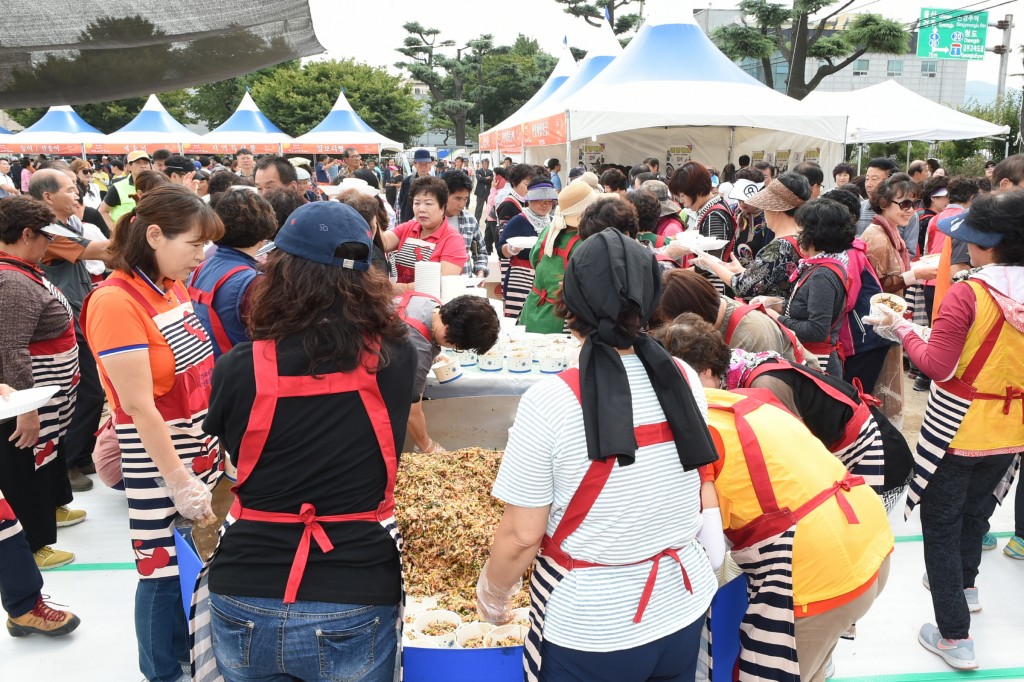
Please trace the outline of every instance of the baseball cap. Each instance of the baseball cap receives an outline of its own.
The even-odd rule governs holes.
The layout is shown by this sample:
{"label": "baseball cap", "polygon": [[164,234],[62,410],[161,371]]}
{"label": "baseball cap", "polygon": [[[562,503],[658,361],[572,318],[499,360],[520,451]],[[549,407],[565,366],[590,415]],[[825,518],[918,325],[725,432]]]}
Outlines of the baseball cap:
{"label": "baseball cap", "polygon": [[126,163],[131,163],[140,159],[152,160],[150,156],[147,151],[143,150],[134,150],[128,154]]}
{"label": "baseball cap", "polygon": [[309,172],[302,168],[296,168],[296,172],[297,180],[301,181],[304,180],[312,180]]}
{"label": "baseball cap", "polygon": [[[333,265],[360,271],[369,270],[372,251],[372,234],[369,226],[356,210],[346,204],[325,201],[307,203],[295,210],[280,229],[273,243],[273,248],[263,248],[262,252],[279,249],[290,255],[326,265]],[[336,249],[342,245],[351,243],[362,244],[368,248],[365,260],[342,259],[335,256]]]}
{"label": "baseball cap", "polygon": [[938,229],[944,234],[956,240],[974,244],[984,249],[993,248],[1003,240],[1003,233],[984,232],[971,224],[971,210],[944,218],[938,222]]}

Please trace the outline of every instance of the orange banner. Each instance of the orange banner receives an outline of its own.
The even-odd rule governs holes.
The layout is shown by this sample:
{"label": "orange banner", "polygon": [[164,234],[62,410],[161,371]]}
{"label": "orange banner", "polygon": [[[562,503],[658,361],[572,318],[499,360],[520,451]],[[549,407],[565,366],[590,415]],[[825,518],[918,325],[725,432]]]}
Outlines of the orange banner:
{"label": "orange banner", "polygon": [[181,144],[127,144],[87,143],[85,146],[87,155],[126,155],[132,151],[139,150],[144,150],[151,154],[160,149],[167,149],[175,153],[179,153],[181,148]]}
{"label": "orange banner", "polygon": [[521,153],[522,149],[522,125],[517,125],[509,128],[495,132],[497,138],[496,143],[497,149],[502,153]]}
{"label": "orange banner", "polygon": [[61,156],[81,156],[82,152],[82,144],[19,144],[14,140],[1,146],[0,147],[0,153],[24,154],[28,155],[41,154]]}
{"label": "orange banner", "polygon": [[243,148],[247,149],[255,154],[280,154],[280,145],[271,143],[249,144],[222,144],[202,143],[196,143],[183,145],[183,154],[235,154],[237,150]]}
{"label": "orange banner", "polygon": [[566,144],[567,138],[565,113],[560,113],[545,118],[527,123],[523,125],[523,144],[527,147],[531,147]]}
{"label": "orange banner", "polygon": [[358,144],[295,144],[294,143],[284,145],[284,154],[318,154],[335,155],[340,156],[346,148],[354,148],[361,155],[377,155],[380,151],[378,145],[370,143]]}
{"label": "orange banner", "polygon": [[494,149],[494,133],[489,131],[480,135],[479,138],[479,147],[481,151],[488,151]]}

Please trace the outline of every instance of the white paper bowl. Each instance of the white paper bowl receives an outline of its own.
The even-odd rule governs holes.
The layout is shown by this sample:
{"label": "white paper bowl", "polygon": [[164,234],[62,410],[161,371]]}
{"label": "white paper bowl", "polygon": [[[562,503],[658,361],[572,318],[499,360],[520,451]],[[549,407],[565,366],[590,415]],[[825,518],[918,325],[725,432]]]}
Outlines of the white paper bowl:
{"label": "white paper bowl", "polygon": [[[518,637],[524,643],[529,629],[516,624],[510,624],[497,627],[489,632],[485,637],[485,644],[489,647],[498,647],[497,642],[508,637]],[[522,643],[511,646],[522,646]]]}
{"label": "white paper bowl", "polygon": [[0,398],[0,419],[9,419],[38,409],[50,401],[60,388],[57,384],[16,391],[10,394],[7,399]]}
{"label": "white paper bowl", "polygon": [[538,359],[539,369],[542,373],[547,373],[551,374],[558,373],[566,368],[566,353],[563,351],[555,351],[549,350],[540,354]]}
{"label": "white paper bowl", "polygon": [[[454,648],[456,644],[456,632],[463,624],[462,618],[455,612],[444,610],[430,610],[420,615],[414,622],[412,628],[415,634],[415,645],[439,648]],[[443,635],[429,635],[424,631],[435,623],[447,623],[455,626],[450,633]]]}
{"label": "white paper bowl", "polygon": [[457,360],[462,367],[468,367],[475,366],[479,360],[476,352],[471,350],[462,350],[454,352]]}
{"label": "white paper bowl", "polygon": [[[899,315],[905,315],[908,311],[908,304],[906,300],[893,294],[883,292],[872,296],[870,302],[873,309],[877,307],[880,311],[895,312]],[[902,307],[902,310],[896,310],[881,301],[889,301]]]}
{"label": "white paper bowl", "polygon": [[522,236],[520,237],[511,237],[505,241],[506,243],[521,250],[532,249],[540,237],[535,236],[531,237],[527,236]]}
{"label": "white paper bowl", "polygon": [[450,361],[435,363],[432,367],[433,372],[439,383],[444,384],[454,381],[462,376],[462,370],[458,361],[453,359],[448,360]]}
{"label": "white paper bowl", "polygon": [[[461,626],[456,632],[456,643],[459,648],[484,648],[486,645],[483,640],[488,633],[496,627],[492,624],[483,622],[474,622]],[[481,642],[479,647],[465,647],[464,643],[468,640],[475,638],[479,637]]]}
{"label": "white paper bowl", "polygon": [[479,356],[478,355],[477,364],[479,371],[492,372],[501,371],[504,367],[505,358],[502,350],[498,349],[493,349],[487,353]]}
{"label": "white paper bowl", "polygon": [[527,350],[514,350],[509,352],[507,360],[508,371],[514,373],[527,373],[533,370],[533,354]]}
{"label": "white paper bowl", "polygon": [[[530,618],[529,613],[530,609],[527,607],[512,609],[513,621],[508,625],[520,625],[520,621],[529,622]],[[530,627],[525,625],[524,625],[524,627]]]}

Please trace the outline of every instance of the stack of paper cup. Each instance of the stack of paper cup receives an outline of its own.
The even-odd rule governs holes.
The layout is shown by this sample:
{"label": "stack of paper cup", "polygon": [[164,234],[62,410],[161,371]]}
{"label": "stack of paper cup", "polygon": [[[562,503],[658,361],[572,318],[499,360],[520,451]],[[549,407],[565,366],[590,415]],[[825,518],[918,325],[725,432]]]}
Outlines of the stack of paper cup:
{"label": "stack of paper cup", "polygon": [[422,262],[416,262],[415,269],[414,289],[418,293],[428,294],[437,298],[441,298],[441,264],[438,262]]}
{"label": "stack of paper cup", "polygon": [[503,301],[498,299],[488,299],[490,303],[495,310],[499,319],[500,320],[504,319],[504,308]]}

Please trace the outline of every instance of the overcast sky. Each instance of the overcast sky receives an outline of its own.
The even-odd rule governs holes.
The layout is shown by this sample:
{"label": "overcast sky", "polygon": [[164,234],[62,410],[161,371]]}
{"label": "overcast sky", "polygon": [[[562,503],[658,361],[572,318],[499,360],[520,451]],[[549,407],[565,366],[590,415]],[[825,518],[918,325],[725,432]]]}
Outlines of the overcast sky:
{"label": "overcast sky", "polygon": [[[520,32],[537,39],[544,50],[557,55],[564,36],[568,36],[571,45],[586,49],[596,31],[583,21],[564,13],[561,6],[552,0],[516,0],[512,2],[483,0],[309,0],[317,36],[332,58],[354,58],[375,65],[392,67],[402,56],[394,50],[406,36],[401,26],[408,21],[418,21],[424,25],[441,29],[443,38],[465,41],[490,32],[499,44],[511,44]],[[858,0],[850,9],[884,13],[887,17],[909,22],[917,18],[922,7],[953,9],[973,4],[978,0]],[[1009,74],[1020,74],[1023,70],[1019,47],[1024,41],[1024,0],[1014,1],[989,10],[990,24],[1008,14],[1014,14],[1016,27],[1012,40],[1014,52],[1010,57]],[[967,80],[981,80],[995,83],[998,75],[999,56],[987,52],[984,61],[971,61]],[[695,7],[735,8],[738,0],[696,0]],[[988,46],[997,45],[1001,32],[989,28]],[[1004,1],[990,0],[970,8],[980,10]],[[1008,79],[1008,87],[1020,87],[1023,79],[1019,76]],[[684,2],[689,0],[648,0],[647,7],[663,2]]]}

